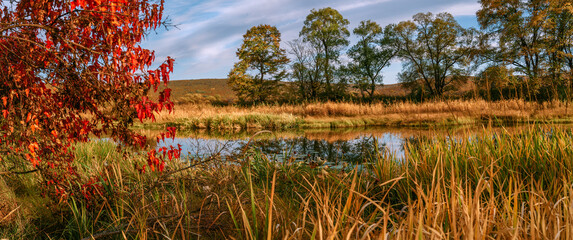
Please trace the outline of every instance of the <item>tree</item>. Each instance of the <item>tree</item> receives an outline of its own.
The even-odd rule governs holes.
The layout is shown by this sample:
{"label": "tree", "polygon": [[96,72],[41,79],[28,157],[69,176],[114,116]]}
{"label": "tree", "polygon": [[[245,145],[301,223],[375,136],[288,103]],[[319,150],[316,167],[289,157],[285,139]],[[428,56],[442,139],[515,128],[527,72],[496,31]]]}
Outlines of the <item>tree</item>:
{"label": "tree", "polygon": [[303,28],[299,34],[305,42],[311,43],[318,52],[317,60],[319,61],[319,67],[325,80],[325,93],[327,97],[332,97],[332,87],[334,71],[334,65],[338,60],[342,49],[347,46],[350,42],[346,39],[351,35],[347,28],[349,22],[336,10],[329,7],[317,10],[313,9],[310,14],[306,17]]}
{"label": "tree", "polygon": [[391,35],[392,41],[399,50],[398,56],[404,60],[404,70],[400,75],[400,80],[413,88],[418,88],[420,85],[434,97],[442,97],[445,91],[449,88],[453,86],[455,82],[466,79],[469,74],[462,66],[467,65],[474,54],[473,46],[475,42],[473,31],[464,29],[458,24],[451,14],[447,13],[440,13],[435,16],[430,13],[419,13],[414,16],[412,21],[405,21],[391,27],[392,31]]}
{"label": "tree", "polygon": [[[170,88],[160,92],[158,102],[151,101],[146,95],[150,89],[156,90],[162,80],[166,85],[173,68],[173,59],[169,58],[157,70],[147,71],[154,59],[153,52],[138,46],[147,30],[154,29],[162,24],[163,1],[155,4],[147,0],[88,1],[21,0],[17,2],[0,1],[0,64],[2,69],[0,89],[2,115],[0,119],[0,163],[14,172],[28,172],[39,171],[52,193],[60,197],[70,194],[69,182],[78,183],[80,179],[74,168],[74,156],[69,150],[77,141],[87,141],[93,137],[105,136],[116,140],[125,146],[144,146],[146,138],[129,130],[135,116],[141,120],[154,118],[154,113],[165,108],[171,110],[173,105],[170,100]],[[148,164],[151,169],[163,170],[165,160],[153,150],[149,152]],[[179,153],[172,148],[168,150],[170,158]],[[174,129],[170,129],[169,137],[174,134]]]}
{"label": "tree", "polygon": [[544,54],[543,26],[547,19],[548,0],[528,0],[524,1],[504,0],[479,0],[483,8],[476,13],[482,29],[488,32],[495,42],[497,46],[491,48],[495,62],[513,65],[517,71],[526,75],[529,79],[530,93],[536,91],[538,87],[540,78],[543,74]]}
{"label": "tree", "polygon": [[290,77],[294,80],[294,84],[297,85],[299,95],[301,100],[316,100],[323,91],[324,84],[320,64],[320,59],[318,56],[318,50],[312,45],[297,39],[298,40],[289,41],[288,44],[290,49],[289,53],[294,56]]}
{"label": "tree", "polygon": [[[562,0],[554,0],[549,2],[549,6],[547,12],[548,17],[544,26],[545,46],[547,53],[547,66],[549,78],[553,80],[553,85],[554,95],[557,96],[561,93],[570,96],[573,77],[573,2]],[[566,90],[564,92],[556,89]]]}
{"label": "tree", "polygon": [[[493,66],[489,66],[478,74],[475,79],[476,84],[479,89],[481,94],[485,95],[488,101],[495,100],[500,100],[504,98],[504,91],[507,96],[512,92],[507,92],[512,86],[516,91],[519,86],[516,86],[516,79],[513,75],[510,69],[509,69],[504,66],[491,65]],[[515,97],[519,96],[516,92]]]}
{"label": "tree", "polygon": [[[573,3],[568,0],[526,0],[522,1],[500,0],[481,0],[482,9],[477,14],[481,28],[485,30],[492,42],[488,50],[491,61],[497,64],[512,65],[517,72],[526,76],[525,84],[530,99],[543,100],[546,92],[546,97],[558,97],[570,93],[571,77],[570,69],[573,65],[573,60],[571,53],[573,26]],[[568,89],[564,93],[562,89]]]}
{"label": "tree", "polygon": [[[241,101],[245,101],[262,102],[268,100],[269,96],[275,95],[279,83],[286,75],[285,67],[289,61],[284,50],[280,48],[281,35],[276,27],[267,25],[261,25],[250,28],[244,36],[243,44],[238,50],[236,54],[239,60],[229,74],[229,84],[236,93]],[[255,76],[248,73],[255,72]]]}
{"label": "tree", "polygon": [[390,61],[396,56],[397,51],[391,44],[391,39],[385,36],[390,35],[391,28],[387,28],[383,31],[381,27],[375,22],[369,20],[367,21],[362,21],[358,27],[352,32],[360,38],[358,42],[349,50],[348,54],[353,61],[347,68],[355,75],[354,80],[355,87],[361,90],[362,93],[366,92],[371,99],[374,95],[376,84],[382,83],[382,77],[381,73],[382,69],[390,65]]}

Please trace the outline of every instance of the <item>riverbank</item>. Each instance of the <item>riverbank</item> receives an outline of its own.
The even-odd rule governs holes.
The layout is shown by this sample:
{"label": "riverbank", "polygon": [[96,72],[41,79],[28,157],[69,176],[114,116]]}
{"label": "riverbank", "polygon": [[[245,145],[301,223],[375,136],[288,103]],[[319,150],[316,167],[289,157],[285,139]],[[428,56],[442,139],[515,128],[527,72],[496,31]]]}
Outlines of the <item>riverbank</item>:
{"label": "riverbank", "polygon": [[547,131],[535,125],[516,133],[484,131],[478,134],[455,140],[444,136],[409,143],[405,146],[406,160],[400,161],[382,149],[375,149],[376,153],[364,159],[362,171],[350,167],[340,170],[328,168],[319,163],[286,161],[278,164],[251,148],[226,162],[215,156],[209,158],[169,162],[163,173],[139,172],[133,165],[145,164],[144,156],[130,151],[115,153],[113,144],[101,141],[76,145],[74,152],[78,158],[75,166],[85,179],[97,176],[95,184],[101,186],[90,201],[83,200],[80,193],[61,200],[41,197],[43,183],[37,173],[25,175],[0,175],[0,237],[11,239],[49,238],[54,239],[155,239],[160,238],[199,239],[333,239],[389,237],[394,239],[525,238],[573,238],[573,212],[569,210],[573,200],[573,133],[557,128]]}
{"label": "riverbank", "polygon": [[136,124],[136,128],[163,129],[167,126],[176,126],[182,130],[189,129],[212,129],[216,130],[233,129],[260,129],[273,130],[296,129],[361,127],[372,126],[407,127],[451,126],[483,124],[505,125],[519,123],[531,123],[535,122],[552,123],[573,123],[573,108],[566,103],[557,101],[543,103],[527,102],[520,100],[510,100],[494,102],[479,100],[451,100],[420,103],[401,102],[387,105],[382,103],[371,104],[339,103],[332,102],[274,106],[268,105],[249,107],[226,106],[220,107],[209,105],[177,105],[172,114],[162,113],[157,116],[157,121],[153,123]]}

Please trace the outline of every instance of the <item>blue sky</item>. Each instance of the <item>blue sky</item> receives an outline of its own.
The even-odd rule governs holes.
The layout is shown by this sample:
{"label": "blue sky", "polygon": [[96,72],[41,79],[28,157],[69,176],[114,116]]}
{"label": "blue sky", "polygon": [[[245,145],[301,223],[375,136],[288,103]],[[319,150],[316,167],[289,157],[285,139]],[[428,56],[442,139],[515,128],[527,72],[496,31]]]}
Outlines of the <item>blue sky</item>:
{"label": "blue sky", "polygon": [[[142,45],[147,48],[155,50],[157,60],[161,61],[170,56],[176,59],[174,72],[171,79],[175,80],[209,78],[225,78],[236,60],[235,51],[240,47],[243,35],[250,27],[262,24],[274,25],[281,31],[283,43],[297,38],[305,18],[309,14],[311,9],[330,7],[337,9],[342,15],[350,21],[349,30],[351,31],[363,20],[374,20],[382,26],[389,24],[411,19],[414,14],[421,12],[448,12],[454,15],[463,27],[477,27],[475,13],[480,7],[477,0],[363,0],[359,1],[331,0],[192,0],[166,0],[165,5],[165,14],[178,27],[167,30],[162,29],[150,33]],[[396,76],[401,70],[401,63],[395,63],[383,70],[384,83],[389,84],[397,82]],[[287,44],[282,44],[285,49]],[[351,45],[355,42],[351,39]]]}

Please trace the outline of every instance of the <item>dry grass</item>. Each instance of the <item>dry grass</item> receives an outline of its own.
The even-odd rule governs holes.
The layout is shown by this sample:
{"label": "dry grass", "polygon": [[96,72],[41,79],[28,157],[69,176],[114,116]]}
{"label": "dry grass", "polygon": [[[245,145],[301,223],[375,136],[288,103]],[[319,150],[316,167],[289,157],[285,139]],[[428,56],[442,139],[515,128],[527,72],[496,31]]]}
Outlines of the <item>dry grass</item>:
{"label": "dry grass", "polygon": [[315,103],[302,105],[268,106],[263,106],[250,109],[253,111],[258,111],[266,113],[289,113],[297,116],[312,117],[346,117],[369,116],[385,116],[394,114],[413,115],[423,115],[440,114],[451,115],[459,117],[470,116],[505,116],[528,117],[559,116],[565,115],[568,111],[566,104],[559,102],[553,102],[540,104],[518,100],[511,100],[496,102],[490,102],[483,100],[473,100],[469,101],[459,100],[453,100],[449,101],[432,101],[421,103],[402,102],[388,105],[381,103],[374,104],[338,103],[331,102],[323,103]]}
{"label": "dry grass", "polygon": [[5,191],[1,191],[4,189],[8,189],[8,187],[5,182],[1,181],[0,184],[0,227],[5,227],[7,223],[12,222],[15,220],[16,216],[15,212],[19,210],[17,209],[19,208],[14,196],[10,194],[10,192]]}
{"label": "dry grass", "polygon": [[[276,224],[281,227],[277,231],[283,239],[498,239],[570,239],[573,235],[573,189],[571,185],[573,164],[572,159],[573,149],[570,144],[572,136],[570,132],[554,129],[549,133],[535,127],[521,133],[511,134],[507,133],[478,135],[475,139],[458,141],[440,138],[407,147],[408,159],[399,163],[390,155],[383,153],[377,157],[371,170],[374,176],[364,172],[355,171],[348,174],[323,171],[313,176],[305,176],[295,184],[304,187],[300,194],[300,204],[295,219]],[[269,171],[263,175],[269,175],[275,171],[284,172],[292,177],[298,173],[291,168],[272,167],[272,162]],[[262,220],[266,211],[259,211]]]}
{"label": "dry grass", "polygon": [[[142,164],[144,160],[136,153],[115,153],[112,144],[103,142],[83,144],[76,147],[79,172],[86,176],[103,176],[99,183],[105,186],[98,201],[87,205],[76,197],[60,203],[24,204],[0,230],[0,236],[12,239],[32,238],[105,239],[232,239],[446,239],[572,239],[573,233],[573,136],[571,132],[548,126],[549,131],[533,126],[526,130],[515,133],[485,131],[480,135],[465,136],[462,140],[443,137],[413,142],[406,146],[407,160],[401,161],[383,151],[365,161],[362,170],[335,170],[287,161],[275,162],[255,151],[248,151],[233,163],[217,161],[180,171],[187,164],[172,162],[164,174],[151,173],[141,174],[133,168],[133,163]],[[40,196],[22,192],[23,184],[38,193],[41,185],[33,179],[35,174],[21,177],[0,176],[3,191],[20,203],[39,201]]]}
{"label": "dry grass", "polygon": [[[566,103],[557,101],[542,103],[528,102],[521,100],[508,100],[493,102],[482,100],[458,100],[430,101],[422,103],[400,102],[389,104],[380,103],[370,104],[364,104],[341,102],[312,103],[293,105],[261,105],[253,107],[225,106],[219,107],[214,105],[226,105],[235,101],[236,97],[231,89],[227,86],[226,79],[202,79],[200,80],[190,80],[172,81],[169,85],[172,89],[172,100],[177,103],[176,108],[173,114],[163,113],[157,115],[157,125],[152,124],[145,127],[162,128],[168,123],[183,128],[206,129],[271,129],[275,130],[289,128],[330,128],[368,126],[417,126],[440,125],[459,125],[481,123],[491,121],[497,124],[506,123],[554,120],[570,121],[572,111]],[[392,97],[404,96],[407,91],[399,84],[391,84],[378,87],[377,92],[382,95]],[[462,92],[472,92],[475,86],[470,81],[459,90]]]}
{"label": "dry grass", "polygon": [[[487,122],[502,123],[507,123],[556,120],[563,121],[570,121],[573,111],[567,103],[557,101],[542,103],[528,102],[520,100],[510,100],[495,102],[490,102],[482,100],[450,100],[419,103],[403,102],[387,105],[382,103],[370,104],[363,104],[340,102],[313,103],[297,105],[262,105],[250,107],[227,106],[223,107],[201,104],[178,105],[172,114],[162,113],[157,116],[157,122],[160,126],[167,123],[172,123],[183,128],[210,128],[214,129],[227,128],[269,128],[273,129],[290,128],[326,128],[368,126],[400,126],[423,125],[461,125]],[[214,122],[219,125],[210,126]]]}

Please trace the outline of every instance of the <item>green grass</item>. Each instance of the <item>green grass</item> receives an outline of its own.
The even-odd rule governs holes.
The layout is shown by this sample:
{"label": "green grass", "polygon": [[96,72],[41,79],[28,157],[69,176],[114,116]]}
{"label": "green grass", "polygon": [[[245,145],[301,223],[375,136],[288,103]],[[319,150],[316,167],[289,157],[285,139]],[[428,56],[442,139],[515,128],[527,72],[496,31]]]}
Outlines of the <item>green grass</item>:
{"label": "green grass", "polygon": [[31,238],[72,239],[95,237],[109,239],[155,239],[159,238],[196,239],[352,239],[385,237],[403,239],[548,238],[573,238],[573,143],[572,131],[550,126],[533,125],[518,133],[488,131],[456,138],[446,137],[411,139],[406,146],[406,159],[400,160],[381,149],[375,149],[374,154],[366,159],[361,168],[336,170],[322,166],[314,167],[288,158],[283,162],[273,162],[259,152],[250,150],[236,159],[224,162],[217,159],[183,171],[177,171],[190,163],[171,162],[164,173],[139,173],[132,165],[145,163],[142,155],[128,151],[116,153],[114,144],[103,142],[79,144],[75,149],[79,171],[86,179],[98,175],[103,189],[95,201],[87,202],[77,196],[61,202],[41,197],[41,183],[37,175],[14,176],[0,175],[2,214],[13,211],[6,221],[0,222],[0,237],[11,239]]}

